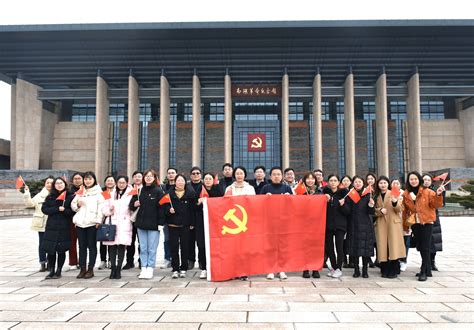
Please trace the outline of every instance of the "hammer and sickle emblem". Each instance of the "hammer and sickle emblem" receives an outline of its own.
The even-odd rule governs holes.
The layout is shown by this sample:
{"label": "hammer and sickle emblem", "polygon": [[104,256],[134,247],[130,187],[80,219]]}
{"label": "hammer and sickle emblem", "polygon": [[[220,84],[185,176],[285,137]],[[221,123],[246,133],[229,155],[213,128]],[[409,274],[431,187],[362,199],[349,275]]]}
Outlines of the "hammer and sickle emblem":
{"label": "hammer and sickle emblem", "polygon": [[237,204],[234,205],[241,211],[242,215],[242,219],[238,218],[235,214],[236,210],[235,208],[228,210],[224,216],[224,220],[227,221],[231,221],[238,227],[232,228],[230,228],[224,225],[222,228],[222,234],[225,235],[226,233],[234,235],[243,232],[247,231],[248,228],[246,227],[247,221],[248,219],[246,210],[241,206]]}
{"label": "hammer and sickle emblem", "polygon": [[252,140],[251,148],[255,148],[259,149],[262,148],[262,144],[263,142],[261,138],[259,137],[257,137]]}

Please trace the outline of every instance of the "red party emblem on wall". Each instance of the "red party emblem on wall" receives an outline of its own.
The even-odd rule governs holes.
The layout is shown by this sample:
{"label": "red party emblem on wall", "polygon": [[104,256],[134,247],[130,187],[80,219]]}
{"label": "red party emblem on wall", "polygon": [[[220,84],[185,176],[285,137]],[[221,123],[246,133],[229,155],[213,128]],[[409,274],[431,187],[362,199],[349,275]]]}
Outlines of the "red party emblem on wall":
{"label": "red party emblem on wall", "polygon": [[266,137],[265,133],[259,133],[255,134],[248,134],[248,151],[251,152],[265,152],[266,150]]}

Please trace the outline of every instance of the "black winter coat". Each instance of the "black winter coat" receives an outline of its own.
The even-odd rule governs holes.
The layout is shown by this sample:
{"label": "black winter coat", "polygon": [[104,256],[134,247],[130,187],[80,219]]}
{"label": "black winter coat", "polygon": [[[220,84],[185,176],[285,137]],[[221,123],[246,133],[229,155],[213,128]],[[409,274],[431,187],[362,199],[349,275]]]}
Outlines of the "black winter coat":
{"label": "black winter coat", "polygon": [[[433,224],[432,233],[432,242],[430,250],[431,250],[431,253],[439,252],[443,250],[442,245],[442,231],[439,214],[438,210],[437,208],[435,212],[436,214],[436,220]],[[445,205],[445,193],[444,191],[442,195],[443,197],[443,205]],[[433,190],[433,191],[437,191],[436,190],[433,186],[429,188]]]}
{"label": "black winter coat", "polygon": [[323,189],[323,194],[327,194],[331,196],[330,200],[327,202],[326,223],[326,230],[332,230],[330,231],[338,230],[347,231],[347,224],[348,222],[346,214],[344,214],[342,208],[339,203],[339,200],[343,198],[348,192],[348,189],[339,189],[334,193],[328,186]]}
{"label": "black winter coat", "polygon": [[59,211],[59,207],[63,205],[63,201],[55,200],[59,195],[56,194],[48,196],[42,206],[42,212],[49,217],[48,218],[43,239],[43,248],[46,253],[50,254],[59,253],[63,253],[67,251],[71,248],[71,243],[70,226],[72,222],[72,218],[75,213],[71,208],[71,203],[75,195],[68,193],[64,202],[65,209],[63,212]]}
{"label": "black winter coat", "polygon": [[361,256],[369,257],[374,255],[375,234],[374,229],[374,224],[370,216],[375,214],[374,207],[369,207],[368,205],[370,198],[369,194],[362,197],[358,203],[354,203],[349,197],[346,198],[345,203],[341,209],[343,213],[347,215],[348,219],[348,227],[346,239],[346,253],[352,256],[357,257]]}
{"label": "black winter coat", "polygon": [[158,225],[164,225],[164,207],[159,204],[160,199],[165,195],[162,189],[158,186],[154,184],[150,186],[144,186],[141,188],[139,196],[136,195],[132,197],[129,206],[130,210],[134,211],[137,209],[133,204],[139,199],[140,203],[140,207],[136,217],[135,226],[140,229],[145,230],[153,230],[158,231]]}
{"label": "black winter coat", "polygon": [[[202,204],[195,207],[195,223],[196,227],[198,227],[203,228],[204,224],[203,223],[203,206]],[[190,183],[186,189],[193,189],[198,199],[200,195],[203,188],[203,184],[201,183],[198,184]],[[196,202],[197,204],[197,199]]]}
{"label": "black winter coat", "polygon": [[231,185],[234,181],[234,180],[231,176],[231,178],[224,177],[219,180],[219,187],[222,194],[223,196],[225,192],[227,187]]}
{"label": "black winter coat", "polygon": [[175,188],[171,189],[169,193],[171,198],[172,203],[175,213],[171,215],[170,211],[171,205],[166,203],[165,219],[168,225],[181,226],[196,226],[196,210],[198,207],[197,202],[198,198],[194,190],[191,186],[186,186],[184,195],[180,198],[177,197],[175,190]]}
{"label": "black winter coat", "polygon": [[248,181],[249,184],[253,186],[257,195],[261,194],[261,191],[264,186],[269,183],[267,179],[263,179],[265,180],[259,183],[261,184],[257,184],[256,179],[252,179]]}
{"label": "black winter coat", "polygon": [[219,186],[217,185],[213,185],[209,191],[206,187],[207,193],[208,193],[210,198],[215,197],[222,197],[223,195]]}

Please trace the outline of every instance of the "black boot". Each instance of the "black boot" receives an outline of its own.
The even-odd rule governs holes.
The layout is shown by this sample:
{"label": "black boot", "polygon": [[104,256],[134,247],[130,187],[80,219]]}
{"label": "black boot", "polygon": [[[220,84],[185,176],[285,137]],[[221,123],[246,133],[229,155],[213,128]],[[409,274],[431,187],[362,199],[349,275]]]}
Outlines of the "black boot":
{"label": "black boot", "polygon": [[55,276],[52,278],[58,279],[62,277],[61,272],[62,274],[62,267],[58,267],[58,268],[55,273]]}
{"label": "black boot", "polygon": [[119,267],[117,267],[115,273],[115,277],[113,278],[117,279],[121,279],[121,268]]}
{"label": "black boot", "polygon": [[45,277],[46,280],[51,279],[53,279],[55,276],[55,269],[54,265],[52,266],[48,265],[49,274]]}
{"label": "black boot", "polygon": [[312,271],[312,277],[315,278],[320,278],[320,276],[319,271]]}
{"label": "black boot", "polygon": [[419,278],[418,276],[418,281],[426,281],[427,279],[427,275],[424,273],[420,273]]}
{"label": "black boot", "polygon": [[40,268],[39,272],[45,272],[47,269],[46,263],[44,262],[42,262],[40,266]]}
{"label": "black boot", "polygon": [[111,268],[111,272],[109,278],[110,279],[115,279],[117,269],[115,265],[112,265]]}
{"label": "black boot", "polygon": [[433,259],[435,258],[431,259],[431,270],[434,271],[438,271],[438,269],[435,263],[435,259]]}
{"label": "black boot", "polygon": [[354,263],[354,272],[353,277],[356,278],[360,277],[360,270],[359,265]]}
{"label": "black boot", "polygon": [[364,262],[363,264],[362,275],[363,278],[367,278],[369,277],[368,272],[368,262]]}
{"label": "black boot", "polygon": [[302,277],[305,278],[310,278],[310,275],[309,270],[304,270],[306,271],[303,271]]}

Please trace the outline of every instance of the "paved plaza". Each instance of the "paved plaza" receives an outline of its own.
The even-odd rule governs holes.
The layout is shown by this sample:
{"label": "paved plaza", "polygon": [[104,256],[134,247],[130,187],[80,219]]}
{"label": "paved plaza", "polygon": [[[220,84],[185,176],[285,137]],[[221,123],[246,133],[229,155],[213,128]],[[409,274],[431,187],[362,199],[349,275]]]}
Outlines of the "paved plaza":
{"label": "paved plaza", "polygon": [[[108,280],[109,270],[95,271],[96,276],[89,280],[76,280],[77,271],[64,272],[60,280],[44,280],[45,273],[38,273],[37,252],[37,234],[29,229],[30,218],[0,220],[0,328],[89,329],[141,329],[152,328],[191,329],[240,328],[315,329],[457,329],[473,329],[474,318],[474,218],[442,218],[444,250],[436,258],[440,270],[425,282],[418,282],[415,276],[421,259],[414,249],[410,250],[408,270],[394,280],[381,278],[377,268],[369,270],[370,279],[352,278],[352,270],[345,269],[343,278],[337,279],[327,278],[324,270],[321,279],[303,279],[300,273],[290,273],[287,281],[267,281],[264,276],[251,277],[249,282],[237,281],[212,283],[199,279],[197,270],[189,271],[186,279],[171,279],[169,270],[156,270],[154,280],[137,280],[138,269],[123,271],[121,280]],[[159,261],[163,256],[161,241]]]}

